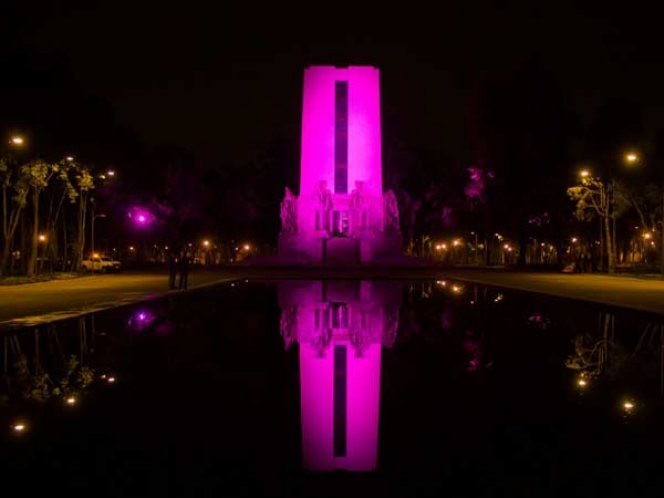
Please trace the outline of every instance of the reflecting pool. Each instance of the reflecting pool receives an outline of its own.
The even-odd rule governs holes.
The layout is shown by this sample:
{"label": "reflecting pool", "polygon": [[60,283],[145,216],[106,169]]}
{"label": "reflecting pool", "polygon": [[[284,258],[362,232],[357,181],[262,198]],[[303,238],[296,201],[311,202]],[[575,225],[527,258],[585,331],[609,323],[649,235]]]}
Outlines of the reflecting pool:
{"label": "reflecting pool", "polygon": [[661,496],[664,483],[659,471],[664,393],[664,330],[661,317],[448,280],[406,282],[381,280],[287,280],[281,281],[241,281],[39,327],[2,331],[2,383],[0,387],[0,435],[4,484],[25,494],[37,490],[86,491],[97,496],[361,496],[372,495],[591,496]]}

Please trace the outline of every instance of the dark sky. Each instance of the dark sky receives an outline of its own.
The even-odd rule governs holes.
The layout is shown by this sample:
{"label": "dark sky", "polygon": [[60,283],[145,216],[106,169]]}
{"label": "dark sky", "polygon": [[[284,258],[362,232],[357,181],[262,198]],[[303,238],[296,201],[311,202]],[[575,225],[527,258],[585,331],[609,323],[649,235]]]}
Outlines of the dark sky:
{"label": "dark sky", "polygon": [[99,95],[111,101],[119,121],[149,146],[169,141],[191,149],[200,160],[211,165],[250,159],[269,141],[298,138],[302,71],[307,64],[374,64],[382,69],[382,103],[385,126],[401,140],[442,157],[460,155],[459,149],[466,140],[468,107],[477,88],[509,88],[525,67],[536,66],[559,92],[560,104],[575,110],[583,120],[593,121],[599,108],[613,99],[631,102],[656,121],[662,108],[664,81],[659,45],[658,16],[633,2],[622,2],[621,8],[576,6],[559,2],[484,3],[468,2],[441,2],[434,6],[413,2],[366,4],[362,2],[309,2],[303,7],[287,2],[180,2],[173,4],[122,0],[105,2],[93,1],[4,4],[0,23],[3,51],[55,61],[85,95]]}

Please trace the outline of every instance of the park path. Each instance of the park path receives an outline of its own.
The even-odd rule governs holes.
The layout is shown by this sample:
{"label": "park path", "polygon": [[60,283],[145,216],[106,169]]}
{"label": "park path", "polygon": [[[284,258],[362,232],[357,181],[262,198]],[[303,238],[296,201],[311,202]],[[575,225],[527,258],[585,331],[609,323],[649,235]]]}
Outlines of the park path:
{"label": "park path", "polygon": [[[164,272],[138,273],[128,273],[97,275],[64,280],[57,280],[21,285],[0,286],[0,330],[20,326],[34,325],[70,317],[163,296],[167,294],[181,291],[168,291],[168,277]],[[234,278],[222,271],[209,271],[199,272],[193,271],[189,278],[189,288],[194,289],[222,282]]]}
{"label": "park path", "polygon": [[650,312],[664,315],[664,281],[659,279],[649,279],[626,276],[612,276],[601,274],[580,274],[540,273],[476,270],[453,270],[440,272],[449,277],[480,284],[490,285],[574,299]]}

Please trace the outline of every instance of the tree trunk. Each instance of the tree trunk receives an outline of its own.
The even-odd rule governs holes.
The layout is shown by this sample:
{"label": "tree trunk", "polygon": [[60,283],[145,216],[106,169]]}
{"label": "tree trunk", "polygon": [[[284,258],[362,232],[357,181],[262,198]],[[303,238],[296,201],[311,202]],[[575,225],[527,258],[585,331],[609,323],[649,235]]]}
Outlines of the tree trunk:
{"label": "tree trunk", "polygon": [[609,273],[613,273],[615,270],[615,248],[612,241],[611,221],[608,215],[604,217],[604,226],[605,246],[607,250],[607,269]]}
{"label": "tree trunk", "polygon": [[30,256],[28,260],[26,273],[28,277],[34,276],[35,272],[39,248],[39,190],[35,188],[32,193],[33,215],[33,223],[31,237],[31,241]]}

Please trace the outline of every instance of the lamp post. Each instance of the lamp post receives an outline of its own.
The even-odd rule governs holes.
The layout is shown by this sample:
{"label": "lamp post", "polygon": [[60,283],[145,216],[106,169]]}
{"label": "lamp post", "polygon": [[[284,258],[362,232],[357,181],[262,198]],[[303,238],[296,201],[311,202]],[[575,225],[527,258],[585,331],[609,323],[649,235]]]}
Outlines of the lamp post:
{"label": "lamp post", "polygon": [[95,202],[93,197],[91,200],[92,213],[91,222],[91,251],[92,267],[94,271],[94,265],[95,243],[94,239],[95,227],[95,223],[97,218],[106,218],[106,214],[101,213],[99,214],[95,214]]}

